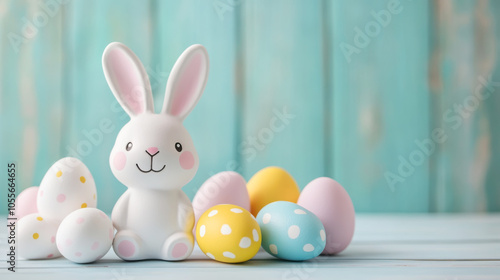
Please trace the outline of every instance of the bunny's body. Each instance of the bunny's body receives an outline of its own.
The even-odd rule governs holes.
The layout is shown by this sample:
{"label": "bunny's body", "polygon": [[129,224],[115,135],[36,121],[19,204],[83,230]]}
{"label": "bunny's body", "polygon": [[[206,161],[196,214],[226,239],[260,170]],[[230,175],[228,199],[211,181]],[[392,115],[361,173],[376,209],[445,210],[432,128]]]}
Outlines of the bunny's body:
{"label": "bunny's body", "polygon": [[190,136],[182,122],[196,104],[204,89],[208,73],[208,56],[205,49],[200,45],[194,45],[188,48],[177,61],[168,80],[164,105],[161,114],[154,113],[151,91],[146,72],[137,57],[125,46],[119,43],[112,43],[105,50],[103,56],[103,66],[106,78],[115,96],[126,112],[130,115],[131,119],[120,131],[110,156],[110,165],[113,173],[118,180],[129,188],[119,199],[112,212],[112,219],[117,232],[113,244],[116,255],[125,260],[158,259],[167,260],[182,260],[190,256],[194,243],[192,231],[194,223],[194,216],[191,203],[181,188],[193,178],[199,165],[197,154]]}
{"label": "bunny's body", "polygon": [[[115,250],[123,259],[130,260],[149,259],[180,260],[188,257],[192,250],[193,236],[184,232],[193,228],[194,220],[190,201],[182,191],[175,190],[169,191],[140,191],[129,189],[120,197],[113,210],[112,217],[114,225],[117,228],[118,232],[115,238]],[[129,240],[132,244],[125,242],[129,245],[137,245],[140,250],[125,245],[119,246],[120,241]],[[151,230],[151,224],[154,220],[155,226],[155,230]],[[175,241],[167,239],[172,236],[177,236]],[[176,240],[180,244],[174,252]],[[155,219],[147,218],[144,217],[155,217]],[[139,250],[133,253],[130,250]],[[147,205],[143,202],[148,201]]]}

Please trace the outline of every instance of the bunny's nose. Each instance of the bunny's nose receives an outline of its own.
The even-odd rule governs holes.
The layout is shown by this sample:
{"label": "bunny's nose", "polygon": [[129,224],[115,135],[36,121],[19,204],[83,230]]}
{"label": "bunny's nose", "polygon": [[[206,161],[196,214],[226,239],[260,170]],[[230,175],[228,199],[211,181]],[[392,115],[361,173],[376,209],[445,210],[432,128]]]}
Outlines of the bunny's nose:
{"label": "bunny's nose", "polygon": [[147,153],[151,155],[155,155],[158,151],[158,148],[156,147],[149,147],[146,151]]}

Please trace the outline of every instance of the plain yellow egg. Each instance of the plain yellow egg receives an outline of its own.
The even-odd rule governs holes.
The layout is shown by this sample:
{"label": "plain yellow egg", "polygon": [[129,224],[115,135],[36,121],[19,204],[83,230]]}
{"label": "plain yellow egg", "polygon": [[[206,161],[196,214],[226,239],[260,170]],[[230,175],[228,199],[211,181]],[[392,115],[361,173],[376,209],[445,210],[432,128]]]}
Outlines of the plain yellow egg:
{"label": "plain yellow egg", "polygon": [[276,201],[287,201],[297,203],[300,193],[299,187],[291,175],[285,170],[279,167],[273,167],[275,166],[265,168],[259,171],[248,181],[247,185],[251,206],[251,213],[255,216],[257,216],[260,210],[266,205]]}
{"label": "plain yellow egg", "polygon": [[259,225],[252,214],[243,208],[235,205],[227,204],[221,204],[213,207],[204,212],[198,221],[196,229],[196,239],[201,250],[210,258],[221,262],[230,263],[237,263],[247,261],[256,255],[261,245],[261,233]]}

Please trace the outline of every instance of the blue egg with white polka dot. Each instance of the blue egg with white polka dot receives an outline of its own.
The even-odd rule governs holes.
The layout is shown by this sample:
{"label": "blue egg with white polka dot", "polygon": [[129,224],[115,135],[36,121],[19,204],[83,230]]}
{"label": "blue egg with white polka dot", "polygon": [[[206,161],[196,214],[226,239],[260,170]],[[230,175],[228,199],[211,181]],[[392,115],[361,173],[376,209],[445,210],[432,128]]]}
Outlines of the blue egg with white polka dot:
{"label": "blue egg with white polka dot", "polygon": [[311,212],[300,206],[294,203],[285,201],[277,201],[267,205],[257,214],[257,220],[260,226],[262,235],[262,247],[270,254],[281,259],[295,261],[301,261],[311,259],[321,254],[325,247],[326,243],[326,236],[324,226],[318,217]]}

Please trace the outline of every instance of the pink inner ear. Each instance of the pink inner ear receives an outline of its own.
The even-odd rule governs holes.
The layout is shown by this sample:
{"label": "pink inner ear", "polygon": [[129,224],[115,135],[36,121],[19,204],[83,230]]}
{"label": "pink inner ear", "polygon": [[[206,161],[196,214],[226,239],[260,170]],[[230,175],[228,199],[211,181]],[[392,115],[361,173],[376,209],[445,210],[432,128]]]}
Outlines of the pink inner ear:
{"label": "pink inner ear", "polygon": [[195,54],[183,68],[179,74],[179,79],[173,90],[174,97],[171,101],[170,114],[176,116],[182,115],[186,110],[189,110],[191,104],[195,99],[203,81],[203,77],[202,72],[204,68],[204,62],[203,57],[200,53]]}
{"label": "pink inner ear", "polygon": [[108,55],[108,66],[110,69],[109,73],[116,89],[120,95],[120,97],[129,110],[135,114],[143,113],[145,108],[145,86],[142,79],[141,74],[134,62],[122,49],[112,49]]}

